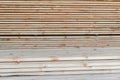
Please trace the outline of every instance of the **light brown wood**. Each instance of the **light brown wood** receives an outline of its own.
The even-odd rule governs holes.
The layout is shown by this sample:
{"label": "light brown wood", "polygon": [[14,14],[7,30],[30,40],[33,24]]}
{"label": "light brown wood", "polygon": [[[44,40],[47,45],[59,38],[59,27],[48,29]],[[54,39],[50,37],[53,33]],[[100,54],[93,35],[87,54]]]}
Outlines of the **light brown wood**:
{"label": "light brown wood", "polygon": [[37,49],[42,48],[61,48],[68,47],[66,48],[72,47],[76,48],[87,47],[119,47],[120,45],[120,37],[118,36],[85,36],[87,37],[83,36],[38,36],[34,37],[20,36],[21,37],[14,36],[10,37],[6,36],[2,37],[0,39],[0,48],[3,49],[8,49],[6,48],[11,49],[26,49],[30,48],[28,49],[33,48],[31,49],[39,48]]}
{"label": "light brown wood", "polygon": [[9,0],[5,1],[1,0],[0,3],[0,35],[73,35],[71,34],[77,35],[81,35],[92,34],[96,35],[101,34],[120,34],[120,2],[117,2],[113,0],[85,0],[87,1],[79,0],[73,0],[75,1],[69,0],[59,0],[61,1],[55,0],[50,0],[52,1],[44,0],[34,0],[36,1],[31,0],[27,1],[23,0],[15,1],[16,0],[7,1]]}

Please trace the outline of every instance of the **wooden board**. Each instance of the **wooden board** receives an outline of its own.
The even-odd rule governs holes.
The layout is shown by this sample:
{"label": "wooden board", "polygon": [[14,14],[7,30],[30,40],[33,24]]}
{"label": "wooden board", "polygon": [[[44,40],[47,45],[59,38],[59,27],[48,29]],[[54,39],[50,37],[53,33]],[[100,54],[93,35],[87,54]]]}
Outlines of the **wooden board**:
{"label": "wooden board", "polygon": [[67,80],[107,80],[120,80],[120,22],[120,0],[0,0],[0,80]]}
{"label": "wooden board", "polygon": [[[93,74],[97,75],[101,75],[104,73],[108,74],[112,73],[119,74],[120,72],[120,53],[119,55],[120,51],[119,48],[64,48],[60,49],[28,49],[10,50],[1,50],[0,53],[1,53],[0,56],[0,76],[4,77],[5,76],[13,76],[17,75],[22,76],[28,75],[26,76],[38,76],[42,75],[51,76],[57,77],[55,76],[61,76],[76,75],[74,74],[78,75],[82,74],[83,75]],[[115,78],[114,76],[113,78]]]}
{"label": "wooden board", "polygon": [[120,34],[120,2],[109,2],[114,0],[106,1],[95,1],[89,0],[91,1],[73,0],[75,1],[69,0],[59,0],[61,1],[53,0],[50,1],[46,0],[38,0],[32,1],[34,0],[30,0],[24,1],[26,0],[20,0],[16,1],[14,0],[8,1],[4,1],[0,0],[0,35],[83,35],[90,34],[94,35],[99,34]]}
{"label": "wooden board", "polygon": [[72,47],[78,48],[85,47],[120,47],[120,37],[118,36],[31,36],[33,37],[29,36],[2,36],[4,37],[0,37],[0,48],[3,49],[15,49],[19,48],[19,49],[23,48],[21,49],[26,49],[31,48],[31,49],[35,48],[33,49],[38,48],[58,48],[69,47],[67,48]]}

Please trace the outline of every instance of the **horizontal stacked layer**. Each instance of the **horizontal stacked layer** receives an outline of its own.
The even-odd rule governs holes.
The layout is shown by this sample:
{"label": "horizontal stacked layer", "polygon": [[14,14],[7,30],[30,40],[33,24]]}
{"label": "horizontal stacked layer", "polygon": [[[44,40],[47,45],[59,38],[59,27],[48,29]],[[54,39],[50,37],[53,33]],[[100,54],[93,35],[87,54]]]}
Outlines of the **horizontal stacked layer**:
{"label": "horizontal stacked layer", "polygon": [[[15,76],[13,75],[25,76],[25,75],[29,76],[34,75],[32,76],[41,75],[64,75],[83,74],[93,74],[112,73],[120,73],[120,64],[119,59],[120,61],[120,54],[119,56],[120,51],[119,48],[105,48],[107,49],[101,48],[84,48],[78,49],[73,48],[69,49],[53,49],[52,51],[50,48],[48,53],[48,49],[44,49],[28,50],[1,50],[0,52],[2,56],[0,59],[0,65],[1,63],[0,70],[0,76]],[[38,53],[42,53],[40,54],[38,56]],[[15,57],[18,56],[20,57]]]}
{"label": "horizontal stacked layer", "polygon": [[[92,80],[108,80],[106,79],[113,80],[119,80],[119,77],[115,77],[120,73],[120,34],[120,0],[0,0],[0,76],[1,76],[0,80],[4,79],[5,80],[14,80],[13,77],[19,76],[19,80],[25,80],[25,75],[28,78],[35,76],[41,76],[39,80],[45,76],[46,79],[42,80],[56,80],[61,80],[65,79],[70,80],[76,80],[74,79],[81,80],[79,79],[85,80],[89,80],[95,78]],[[97,75],[102,75],[103,73],[108,74],[117,74],[114,76],[109,76],[105,79],[104,77],[100,78],[93,77],[91,78],[87,76],[92,74]],[[65,77],[56,77],[57,76],[65,76]],[[79,77],[71,77],[78,75]],[[79,76],[85,75],[83,78]],[[71,76],[68,78],[64,78],[68,76]],[[23,75],[24,79],[21,79]],[[27,79],[28,80],[33,80],[32,79]]]}
{"label": "horizontal stacked layer", "polygon": [[19,1],[12,0],[10,1],[0,1],[0,35],[74,35],[72,34],[77,35],[96,34],[120,34],[120,2],[114,2],[88,1],[74,0],[76,1],[62,0],[59,1],[55,0],[50,1],[46,0],[34,1],[30,0],[30,1],[19,0]]}
{"label": "horizontal stacked layer", "polygon": [[30,49],[37,48],[58,48],[67,47],[65,48],[72,47],[78,48],[83,47],[119,47],[120,45],[120,37],[118,36],[31,36],[33,37],[29,36],[2,36],[4,37],[0,37],[0,48],[3,49],[17,49],[17,48],[21,49],[25,49],[32,48]]}

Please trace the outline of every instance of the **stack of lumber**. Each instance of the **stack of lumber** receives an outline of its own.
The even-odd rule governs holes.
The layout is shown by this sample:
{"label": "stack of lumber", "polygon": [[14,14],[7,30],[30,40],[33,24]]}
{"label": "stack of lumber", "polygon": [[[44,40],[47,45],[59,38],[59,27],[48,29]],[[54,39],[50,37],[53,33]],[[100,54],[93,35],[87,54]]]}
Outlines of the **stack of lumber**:
{"label": "stack of lumber", "polygon": [[120,43],[120,36],[119,38],[120,30],[120,3],[119,1],[109,0],[111,1],[104,0],[106,1],[100,0],[101,1],[93,0],[88,0],[84,1],[80,0],[32,0],[5,0],[7,1],[0,0],[0,47],[1,49],[26,48],[43,48],[52,47],[50,48],[57,47],[107,47],[105,46],[114,47],[119,47]]}
{"label": "stack of lumber", "polygon": [[23,1],[25,0],[20,0],[16,1],[13,0],[9,1],[0,1],[0,35],[82,35],[93,34],[91,35],[100,34],[119,34],[120,32],[120,2],[111,2],[93,1],[69,0],[50,0],[52,1],[45,0],[35,1],[31,0]]}
{"label": "stack of lumber", "polygon": [[[70,49],[66,48],[68,49],[53,49],[55,50],[48,49],[36,49],[30,50],[32,49],[26,50],[27,49],[23,50],[1,50],[0,53],[1,53],[0,56],[0,76],[4,77],[5,76],[50,76],[67,75],[71,75],[90,74],[96,74],[120,73],[120,52],[119,48],[81,48],[82,49],[75,48]],[[49,50],[49,52],[47,51]],[[40,53],[42,54],[39,54]]]}
{"label": "stack of lumber", "polygon": [[[78,75],[82,74],[86,75],[95,74],[93,75],[102,74],[120,74],[120,0],[0,0],[0,77],[17,76],[53,76]],[[120,80],[114,76],[106,79],[113,80]],[[89,80],[88,77],[83,76],[85,77],[81,80]],[[57,80],[63,78],[61,77],[57,77]],[[75,78],[78,80],[82,79],[79,76],[79,78]],[[14,80],[10,78],[6,80]],[[67,80],[75,80],[70,78]],[[28,79],[29,80],[34,80],[34,79]],[[0,78],[1,80],[5,78]],[[52,80],[48,78],[47,80]],[[35,79],[36,80],[41,80],[39,79]],[[94,79],[97,80],[99,79]]]}
{"label": "stack of lumber", "polygon": [[44,48],[42,49],[47,48],[59,48],[57,49],[61,48],[65,48],[63,47],[67,48],[71,47],[74,48],[89,47],[104,47],[102,48],[111,47],[120,47],[120,36],[2,36],[0,39],[0,48],[3,49],[37,49],[35,48],[39,49]]}

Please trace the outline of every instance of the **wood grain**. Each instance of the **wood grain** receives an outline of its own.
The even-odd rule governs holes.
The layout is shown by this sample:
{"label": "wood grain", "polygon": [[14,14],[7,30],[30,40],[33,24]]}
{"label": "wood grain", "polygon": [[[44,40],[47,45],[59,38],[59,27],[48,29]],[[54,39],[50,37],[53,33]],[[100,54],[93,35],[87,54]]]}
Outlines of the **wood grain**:
{"label": "wood grain", "polygon": [[98,34],[120,34],[120,2],[117,2],[113,0],[108,1],[106,0],[92,1],[93,0],[88,1],[76,0],[75,1],[69,0],[59,0],[61,1],[53,0],[49,1],[47,0],[34,0],[36,1],[30,0],[21,0],[17,1],[13,0],[9,1],[3,1],[1,0],[0,3],[0,35],[69,35],[76,34],[74,35]]}

